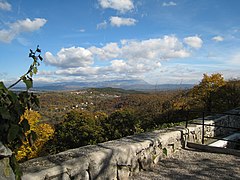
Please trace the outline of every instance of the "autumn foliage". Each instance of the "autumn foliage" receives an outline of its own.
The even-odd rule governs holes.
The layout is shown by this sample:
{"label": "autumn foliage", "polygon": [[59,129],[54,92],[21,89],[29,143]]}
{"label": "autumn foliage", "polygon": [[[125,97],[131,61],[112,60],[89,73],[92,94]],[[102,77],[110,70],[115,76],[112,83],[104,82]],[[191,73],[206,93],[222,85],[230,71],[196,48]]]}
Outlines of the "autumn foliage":
{"label": "autumn foliage", "polygon": [[17,151],[16,158],[19,161],[23,161],[34,158],[39,156],[40,152],[43,152],[43,149],[42,149],[45,143],[50,140],[54,133],[54,130],[52,126],[48,124],[44,123],[40,123],[39,118],[40,120],[41,116],[38,112],[30,110],[26,110],[22,117],[20,122],[24,120],[25,119],[27,120],[30,126],[30,129],[26,132],[25,133],[26,137],[28,136],[31,131],[33,131],[35,132],[37,136],[37,140],[33,142],[31,142],[31,139],[25,139],[25,141],[23,141],[23,143]]}
{"label": "autumn foliage", "polygon": [[[53,125],[41,123],[40,118],[40,114],[35,111],[26,111],[22,119],[27,119],[30,125],[30,130],[35,131],[38,137],[37,141],[33,143],[27,140],[19,149],[17,156],[18,160],[22,161],[39,156],[57,153],[65,150],[82,146],[95,144],[131,135],[156,129],[169,127],[180,124],[187,119],[197,118],[198,113],[188,113],[191,111],[212,113],[221,112],[234,108],[240,105],[240,81],[236,80],[225,81],[222,75],[218,73],[209,75],[205,74],[199,84],[195,85],[193,89],[144,93],[118,94],[117,97],[109,94],[102,99],[102,94],[94,96],[94,92],[90,91],[88,100],[88,95],[79,95],[66,93],[46,94],[41,95],[45,98],[49,96],[52,98],[46,98],[43,102],[45,110],[50,106],[51,112],[63,114],[57,118],[50,121]],[[85,109],[77,107],[76,103],[82,104]],[[66,104],[70,103],[72,108],[68,110]],[[48,118],[53,117],[49,110]],[[51,101],[54,101],[54,106],[51,106]],[[88,107],[85,105],[89,100]],[[67,109],[65,114],[63,109]],[[40,94],[40,102],[42,101]]]}

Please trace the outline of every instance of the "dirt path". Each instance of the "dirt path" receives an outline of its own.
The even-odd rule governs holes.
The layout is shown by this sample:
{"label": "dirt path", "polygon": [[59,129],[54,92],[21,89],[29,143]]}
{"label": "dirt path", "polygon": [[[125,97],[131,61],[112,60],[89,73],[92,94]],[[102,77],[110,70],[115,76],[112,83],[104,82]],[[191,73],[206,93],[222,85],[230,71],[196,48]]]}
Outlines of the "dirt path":
{"label": "dirt path", "polygon": [[203,152],[196,150],[190,149],[186,149],[178,152],[173,157],[164,159],[159,162],[151,171],[142,171],[132,178],[132,180],[163,180],[172,179],[177,180],[175,179],[187,180],[191,179],[192,180],[209,179],[214,180],[212,179],[223,180],[236,179],[240,180],[240,157],[231,155],[213,153]]}

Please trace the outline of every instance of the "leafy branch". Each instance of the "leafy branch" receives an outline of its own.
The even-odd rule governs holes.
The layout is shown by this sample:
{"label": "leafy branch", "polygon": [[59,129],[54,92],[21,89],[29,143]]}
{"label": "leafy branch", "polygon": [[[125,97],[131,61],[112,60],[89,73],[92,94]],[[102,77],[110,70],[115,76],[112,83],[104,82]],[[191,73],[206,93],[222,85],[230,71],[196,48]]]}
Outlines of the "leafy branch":
{"label": "leafy branch", "polygon": [[[16,180],[21,179],[21,174],[22,174],[17,161],[15,155],[18,149],[26,140],[32,144],[36,139],[36,132],[32,131],[26,135],[25,133],[30,130],[30,126],[28,120],[26,119],[21,120],[21,117],[27,109],[29,109],[34,105],[39,105],[39,101],[36,95],[27,91],[33,86],[32,76],[37,73],[39,64],[40,66],[39,60],[41,61],[44,59],[40,56],[41,52],[38,45],[35,51],[30,49],[29,57],[33,59],[33,63],[30,66],[27,72],[23,75],[14,83],[7,88],[6,87],[3,82],[0,82],[0,125],[1,123],[0,130],[0,141],[6,146],[10,148],[13,152],[11,159],[11,165],[15,174]],[[13,87],[19,83],[20,81],[24,82],[27,90],[19,93],[14,92],[10,90]]]}
{"label": "leafy branch", "polygon": [[33,63],[30,66],[27,72],[23,75],[14,83],[7,88],[10,89],[16,85],[21,81],[23,81],[25,84],[27,88],[27,90],[31,88],[32,88],[33,84],[32,76],[38,72],[38,68],[37,68],[40,64],[38,60],[42,61],[43,59],[41,55],[41,49],[39,49],[39,44],[34,52],[31,48],[30,50],[29,57],[33,59]]}

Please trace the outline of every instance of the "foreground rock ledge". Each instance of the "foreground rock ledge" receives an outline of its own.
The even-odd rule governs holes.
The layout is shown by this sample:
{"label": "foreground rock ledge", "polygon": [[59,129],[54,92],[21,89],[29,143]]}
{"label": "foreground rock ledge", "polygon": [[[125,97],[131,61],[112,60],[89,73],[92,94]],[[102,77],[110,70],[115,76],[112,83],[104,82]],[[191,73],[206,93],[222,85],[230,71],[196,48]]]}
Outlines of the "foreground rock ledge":
{"label": "foreground rock ledge", "polygon": [[162,157],[171,155],[173,152],[181,148],[185,142],[184,135],[187,131],[183,128],[177,127],[164,130],[160,130],[149,133],[142,134],[126,137],[118,140],[110,141],[96,145],[86,146],[62,152],[58,154],[31,160],[21,164],[24,174],[22,178],[27,180],[32,179],[38,180],[49,179],[82,179],[86,180],[91,179],[127,179],[134,174],[142,170],[146,170],[152,167],[152,165],[158,162]]}

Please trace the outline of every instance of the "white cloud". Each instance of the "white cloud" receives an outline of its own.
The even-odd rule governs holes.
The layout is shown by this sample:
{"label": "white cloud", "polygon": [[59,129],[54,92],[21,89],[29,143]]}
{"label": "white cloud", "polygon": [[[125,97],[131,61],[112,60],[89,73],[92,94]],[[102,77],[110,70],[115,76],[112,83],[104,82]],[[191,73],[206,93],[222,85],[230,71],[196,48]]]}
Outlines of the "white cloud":
{"label": "white cloud", "polygon": [[108,60],[113,58],[117,58],[119,55],[121,50],[118,45],[117,43],[109,43],[104,46],[105,47],[100,48],[93,46],[88,49],[89,50],[95,55],[102,60]]}
{"label": "white cloud", "polygon": [[115,60],[111,61],[111,66],[112,70],[114,70],[116,72],[120,73],[123,72],[121,73],[127,72],[125,71],[129,68],[127,64],[124,60]]}
{"label": "white cloud", "polygon": [[93,67],[87,66],[89,67],[83,67],[69,68],[57,70],[55,74],[57,75],[78,76],[89,76],[98,74],[98,72],[100,68],[98,67]]}
{"label": "white cloud", "polygon": [[202,39],[197,36],[191,36],[193,37],[188,37],[184,38],[184,42],[191,47],[198,49],[202,47],[203,42]]}
{"label": "white cloud", "polygon": [[221,36],[216,36],[211,39],[217,42],[220,42],[224,40],[225,39]]}
{"label": "white cloud", "polygon": [[102,47],[101,48],[93,46],[88,48],[96,58],[101,60],[124,59],[129,63],[134,64],[140,62],[144,62],[151,64],[149,65],[156,64],[160,61],[173,58],[185,58],[190,56],[190,53],[186,50],[181,42],[174,36],[165,36],[162,38],[151,39],[139,41],[135,40],[122,40],[120,44],[116,43],[109,43]]}
{"label": "white cloud", "polygon": [[0,10],[4,10],[9,11],[11,10],[11,4],[10,4],[7,2],[0,0]]}
{"label": "white cloud", "polygon": [[63,48],[57,53],[56,57],[51,54],[53,53],[47,52],[45,54],[45,62],[46,64],[54,66],[63,68],[80,67],[85,67],[89,66],[93,64],[93,58],[92,53],[88,50],[81,47],[73,47],[69,48]]}
{"label": "white cloud", "polygon": [[92,46],[88,48],[76,47],[64,48],[59,51],[55,56],[48,52],[45,55],[45,63],[49,65],[57,67],[57,69],[53,74],[45,73],[45,76],[66,77],[80,77],[87,80],[107,80],[117,78],[143,77],[147,74],[160,68],[162,68],[161,63],[166,60],[170,60],[176,58],[185,58],[190,56],[190,52],[185,48],[183,43],[175,36],[164,36],[163,38],[159,38],[143,40],[123,40],[118,43],[114,42],[108,43],[105,46],[101,47]]}
{"label": "white cloud", "polygon": [[176,6],[177,4],[175,2],[171,1],[169,2],[163,2],[162,6],[166,7],[171,6]]}
{"label": "white cloud", "polygon": [[107,21],[106,20],[102,22],[98,24],[97,25],[97,29],[105,29],[107,26]]}
{"label": "white cloud", "polygon": [[146,40],[140,41],[129,41],[124,43],[126,44],[122,47],[123,55],[125,56],[132,61],[136,59],[144,61],[160,61],[173,58],[184,58],[190,56],[190,53],[185,49],[180,41],[174,36],[164,36],[162,39],[160,38]]}
{"label": "white cloud", "polygon": [[133,9],[134,7],[133,1],[131,0],[98,0],[98,1],[100,5],[103,9],[109,8],[114,9],[122,13],[124,13]]}
{"label": "white cloud", "polygon": [[24,20],[20,20],[14,23],[10,24],[9,28],[17,32],[31,32],[37,30],[43,26],[47,21],[46,19],[39,18],[35,18],[33,21],[28,18]]}
{"label": "white cloud", "polygon": [[31,32],[35,31],[39,29],[43,26],[44,26],[47,21],[46,19],[40,18],[36,18],[33,20],[31,20],[27,18],[28,19],[22,20],[20,20],[16,22],[8,24],[9,29],[4,29],[0,30],[0,41],[7,43],[9,43],[17,36],[21,33],[26,32]]}
{"label": "white cloud", "polygon": [[110,24],[113,26],[118,26],[116,27],[125,26],[132,26],[136,24],[134,23],[138,22],[134,19],[132,18],[123,18],[115,16],[111,16],[113,17],[110,17]]}

